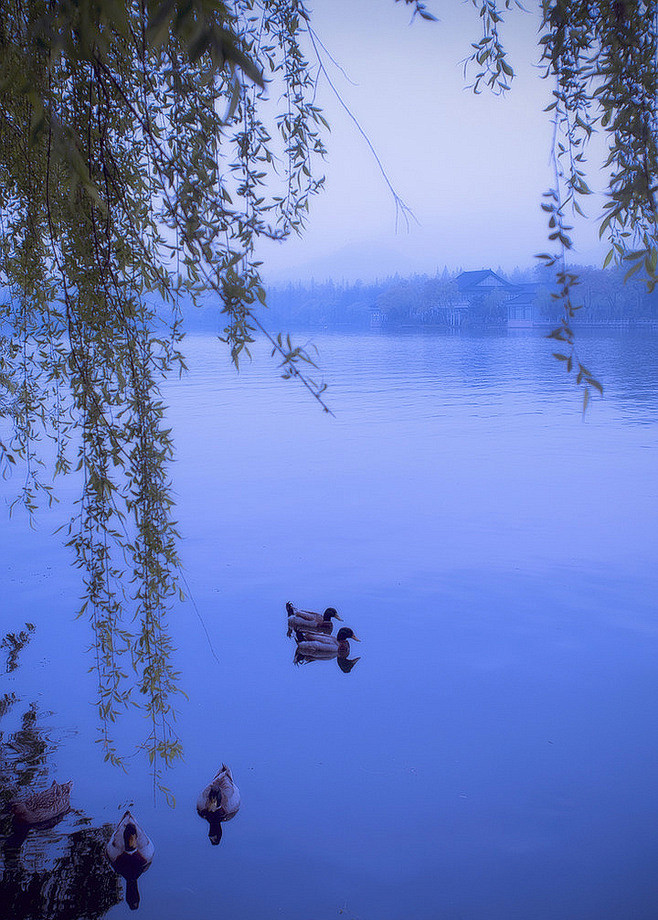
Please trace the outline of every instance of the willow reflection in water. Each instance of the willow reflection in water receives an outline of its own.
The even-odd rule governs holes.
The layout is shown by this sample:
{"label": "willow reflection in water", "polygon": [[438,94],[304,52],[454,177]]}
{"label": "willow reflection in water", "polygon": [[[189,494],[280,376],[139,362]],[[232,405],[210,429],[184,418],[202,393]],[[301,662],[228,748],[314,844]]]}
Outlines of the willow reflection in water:
{"label": "willow reflection in water", "polygon": [[[41,836],[32,838],[32,848],[29,858],[20,848],[10,849],[7,842],[3,850],[3,875],[0,884],[0,914],[3,918],[57,920],[69,920],[80,917],[96,920],[103,917],[121,898],[118,881],[107,861],[105,854],[105,843],[110,825],[84,828],[58,836]],[[62,854],[53,859],[49,857],[56,848]],[[40,864],[34,868],[35,856]]]}
{"label": "willow reflection in water", "polygon": [[[42,724],[43,715],[35,703],[31,703],[18,719],[19,728],[0,735],[0,800],[2,807],[0,830],[3,839],[0,887],[0,918],[62,920],[83,917],[93,920],[103,917],[121,899],[118,881],[105,857],[105,843],[109,836],[110,826],[90,827],[88,818],[80,811],[70,812],[71,783],[48,783],[51,757],[58,744]],[[34,628],[29,625],[19,633],[8,633],[0,644],[7,652],[4,672],[13,672],[18,666],[20,652],[30,639]],[[4,692],[1,702],[0,719],[14,714],[21,701],[14,693]],[[65,823],[66,815],[71,815],[76,823],[72,829],[69,818]]]}

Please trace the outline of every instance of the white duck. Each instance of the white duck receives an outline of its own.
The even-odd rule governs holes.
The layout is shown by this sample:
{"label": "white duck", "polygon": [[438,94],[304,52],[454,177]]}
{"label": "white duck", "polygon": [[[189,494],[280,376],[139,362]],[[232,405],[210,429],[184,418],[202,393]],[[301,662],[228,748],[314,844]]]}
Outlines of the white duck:
{"label": "white duck", "polygon": [[137,878],[150,867],[154,854],[154,845],[144,831],[137,823],[129,810],[124,814],[106,848],[108,858],[114,870],[126,879],[126,901],[132,911],[138,908],[140,901],[140,897],[137,885]]}
{"label": "white duck", "polygon": [[222,823],[232,819],[240,808],[240,795],[239,790],[234,781],[230,769],[223,763],[222,766],[208,786],[201,792],[197,801],[197,811],[199,815],[208,821],[210,826],[208,836],[213,845],[219,844],[222,836]]}
{"label": "white duck", "polygon": [[286,606],[288,617],[288,628],[287,635],[291,636],[293,632],[297,630],[319,632],[330,634],[333,628],[332,618],[342,621],[335,608],[329,607],[322,613],[305,610],[296,607],[291,603],[287,601]]}

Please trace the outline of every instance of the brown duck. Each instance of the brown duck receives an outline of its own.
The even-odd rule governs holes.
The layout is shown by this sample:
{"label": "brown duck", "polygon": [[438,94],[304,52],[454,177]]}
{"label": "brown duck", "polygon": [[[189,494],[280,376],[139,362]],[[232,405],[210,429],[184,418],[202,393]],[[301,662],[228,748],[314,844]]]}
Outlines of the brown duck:
{"label": "brown duck", "polygon": [[13,801],[10,806],[14,821],[27,826],[36,826],[56,822],[62,818],[71,810],[70,795],[73,784],[72,780],[62,784],[54,781],[48,789],[34,793],[22,799]]}

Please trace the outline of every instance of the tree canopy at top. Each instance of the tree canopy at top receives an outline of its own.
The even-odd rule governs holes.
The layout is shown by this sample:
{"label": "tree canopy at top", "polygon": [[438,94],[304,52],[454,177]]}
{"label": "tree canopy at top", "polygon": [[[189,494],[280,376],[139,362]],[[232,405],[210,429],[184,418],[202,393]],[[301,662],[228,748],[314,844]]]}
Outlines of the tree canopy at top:
{"label": "tree canopy at top", "polygon": [[[314,161],[323,156],[322,115],[313,102],[314,82],[299,43],[308,16],[297,0],[196,0],[129,2],[114,0],[8,0],[0,11],[0,280],[4,289],[0,317],[0,408],[12,427],[0,448],[4,464],[23,463],[27,471],[20,500],[30,509],[52,488],[41,474],[48,455],[39,443],[43,433],[54,446],[54,470],[65,473],[75,464],[83,473],[83,491],[69,536],[87,586],[85,604],[97,637],[100,712],[106,725],[128,698],[119,658],[127,650],[134,656],[152,725],[149,747],[152,757],[168,759],[179,751],[169,723],[175,682],[164,616],[176,586],[177,551],[167,464],[173,452],[158,393],[158,382],[182,363],[179,291],[198,299],[208,289],[219,298],[227,320],[223,336],[236,363],[259,324],[253,306],[265,299],[252,249],[259,236],[280,239],[303,226],[310,197],[321,187]],[[280,339],[272,342],[288,372],[295,375],[305,353]],[[140,626],[134,636],[122,609],[128,603]],[[318,398],[322,387],[303,377]]]}

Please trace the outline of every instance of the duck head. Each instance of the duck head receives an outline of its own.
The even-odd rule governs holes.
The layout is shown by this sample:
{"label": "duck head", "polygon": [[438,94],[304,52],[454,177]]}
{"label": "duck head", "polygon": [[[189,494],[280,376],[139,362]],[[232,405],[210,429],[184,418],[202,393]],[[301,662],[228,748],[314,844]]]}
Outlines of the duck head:
{"label": "duck head", "polygon": [[211,789],[208,795],[208,811],[212,813],[217,811],[221,807],[222,801],[222,797],[221,790],[217,789]]}
{"label": "duck head", "polygon": [[125,853],[131,853],[135,851],[137,847],[137,827],[131,822],[126,824],[123,834]]}
{"label": "duck head", "polygon": [[328,623],[330,622],[332,618],[342,621],[342,618],[338,614],[335,608],[329,606],[324,612],[323,616],[323,620]]}
{"label": "duck head", "polygon": [[336,639],[340,642],[348,640],[360,641],[351,628],[347,627],[343,627],[337,632]]}

